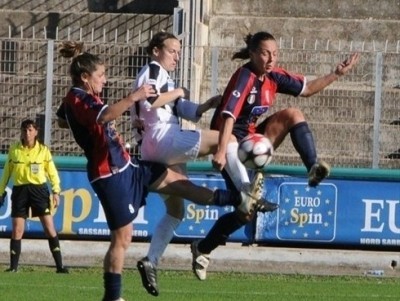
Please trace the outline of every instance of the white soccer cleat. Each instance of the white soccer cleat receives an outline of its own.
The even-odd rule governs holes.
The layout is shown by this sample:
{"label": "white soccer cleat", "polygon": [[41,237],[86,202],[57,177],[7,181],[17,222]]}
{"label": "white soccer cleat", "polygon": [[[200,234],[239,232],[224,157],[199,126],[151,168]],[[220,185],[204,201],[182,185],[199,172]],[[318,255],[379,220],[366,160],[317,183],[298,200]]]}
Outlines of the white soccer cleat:
{"label": "white soccer cleat", "polygon": [[245,214],[252,214],[254,211],[256,207],[258,201],[262,198],[264,185],[264,177],[262,171],[257,171],[251,183],[248,188],[241,192],[242,199],[242,203],[237,208]]}
{"label": "white soccer cleat", "polygon": [[210,255],[208,254],[203,254],[199,252],[197,247],[199,242],[200,241],[195,241],[191,243],[192,261],[192,269],[194,273],[199,280],[205,280],[207,275],[207,270],[210,260]]}

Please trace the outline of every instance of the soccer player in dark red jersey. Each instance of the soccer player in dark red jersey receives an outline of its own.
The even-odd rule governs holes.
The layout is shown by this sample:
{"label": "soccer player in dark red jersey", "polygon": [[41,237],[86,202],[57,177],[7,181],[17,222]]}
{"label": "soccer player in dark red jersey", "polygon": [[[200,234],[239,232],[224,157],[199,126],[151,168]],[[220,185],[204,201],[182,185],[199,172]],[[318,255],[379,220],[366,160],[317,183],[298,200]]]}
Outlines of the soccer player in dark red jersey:
{"label": "soccer player in dark red jersey", "polygon": [[[137,215],[140,207],[144,205],[148,191],[155,191],[163,194],[178,196],[202,205],[233,206],[237,207],[243,203],[251,201],[234,192],[218,189],[214,191],[202,186],[197,186],[190,182],[186,176],[162,164],[146,162],[131,158],[124,146],[123,140],[116,128],[115,119],[120,116],[139,100],[156,96],[155,91],[151,85],[143,85],[119,101],[108,105],[101,100],[100,95],[106,82],[105,65],[100,57],[83,51],[83,42],[64,42],[59,52],[63,57],[73,58],[70,67],[70,74],[73,85],[65,97],[57,112],[58,120],[60,127],[70,128],[77,144],[82,148],[87,160],[87,169],[88,179],[99,199],[105,214],[108,226],[111,231],[111,240],[109,248],[104,258],[103,270],[104,290],[103,301],[122,301],[121,294],[122,276],[125,254],[131,242],[133,230],[132,222]],[[150,293],[157,297],[158,293],[156,269],[147,261],[143,264],[142,283]],[[264,205],[263,200],[256,204]]]}
{"label": "soccer player in dark red jersey", "polygon": [[[285,94],[294,96],[309,97],[320,91],[350,71],[357,63],[360,55],[356,53],[337,65],[333,72],[321,77],[307,81],[305,76],[291,73],[277,66],[278,56],[278,47],[275,39],[269,32],[258,32],[245,36],[246,47],[235,53],[231,59],[250,59],[247,63],[241,66],[232,76],[224,92],[221,103],[215,111],[210,128],[220,130],[219,147],[213,162],[221,162],[216,167],[221,170],[229,189],[236,190],[232,180],[224,169],[224,160],[230,135],[233,134],[239,141],[250,133],[260,133],[269,138],[276,150],[289,133],[296,150],[299,154],[308,172],[308,182],[311,187],[317,186],[323,179],[329,175],[330,168],[327,163],[317,158],[317,154],[312,134],[302,112],[298,108],[290,107],[269,115],[269,110],[274,103],[277,93]],[[193,255],[193,270],[198,278],[203,281],[206,277],[206,271],[209,261],[209,254],[220,244],[224,243],[231,234],[245,224],[251,217],[242,215],[237,211],[221,216],[204,240],[193,242],[191,247]],[[253,191],[252,195],[256,195],[260,192]]]}

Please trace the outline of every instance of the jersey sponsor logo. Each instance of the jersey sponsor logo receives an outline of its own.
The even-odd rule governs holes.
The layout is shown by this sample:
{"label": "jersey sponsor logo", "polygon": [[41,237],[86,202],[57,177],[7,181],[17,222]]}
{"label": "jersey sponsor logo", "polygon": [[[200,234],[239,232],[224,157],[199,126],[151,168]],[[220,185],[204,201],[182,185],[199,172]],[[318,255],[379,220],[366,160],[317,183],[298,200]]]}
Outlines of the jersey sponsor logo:
{"label": "jersey sponsor logo", "polygon": [[232,93],[233,96],[237,98],[238,98],[242,95],[241,94],[238,90],[234,90]]}
{"label": "jersey sponsor logo", "polygon": [[105,127],[106,127],[106,133],[109,138],[114,141],[118,139],[119,135],[116,129],[116,122],[117,121],[113,120],[109,122],[108,122]]}
{"label": "jersey sponsor logo", "polygon": [[[260,124],[263,120],[265,120],[267,116],[267,112],[269,108],[268,106],[254,106],[252,109],[250,114],[249,115],[249,123],[253,123],[257,125],[256,126]],[[261,122],[260,120],[261,118]]]}

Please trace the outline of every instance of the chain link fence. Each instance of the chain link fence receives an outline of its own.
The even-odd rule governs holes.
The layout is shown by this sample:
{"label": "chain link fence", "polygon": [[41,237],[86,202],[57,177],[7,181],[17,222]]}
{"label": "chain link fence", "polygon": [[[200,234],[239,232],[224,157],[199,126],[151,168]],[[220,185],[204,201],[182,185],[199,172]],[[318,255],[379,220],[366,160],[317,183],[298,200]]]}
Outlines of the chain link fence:
{"label": "chain link fence", "polygon": [[[337,167],[374,168],[400,169],[400,56],[398,52],[361,51],[361,58],[358,66],[348,75],[343,77],[323,91],[309,98],[279,96],[272,111],[292,106],[301,108],[312,128],[320,157]],[[54,155],[63,156],[81,156],[82,152],[76,144],[69,130],[61,129],[57,127],[55,112],[71,85],[68,73],[69,61],[58,55],[59,41],[26,39],[0,39],[1,44],[0,55],[0,122],[1,152],[6,153],[10,144],[19,138],[19,126],[22,119],[29,118],[36,119],[42,127],[41,135],[44,142],[49,145]],[[191,89],[193,98],[197,101],[204,100],[213,95],[222,92],[230,77],[242,62],[234,62],[229,59],[237,48],[188,47],[183,44],[181,64],[174,76],[179,84]],[[108,82],[103,92],[102,99],[108,103],[112,103],[124,97],[131,89],[132,83],[139,70],[148,60],[144,50],[145,45],[126,43],[85,42],[87,51],[101,56],[105,61]],[[350,51],[339,51],[285,47],[280,50],[280,65],[291,71],[304,74],[310,79],[329,73],[334,67],[348,55]],[[294,165],[302,164],[288,137],[274,155],[273,164]],[[127,142],[132,143],[130,121],[128,112],[116,121],[120,131]],[[208,128],[212,112],[208,112],[196,127],[201,128]],[[194,128],[191,123],[184,126]]]}

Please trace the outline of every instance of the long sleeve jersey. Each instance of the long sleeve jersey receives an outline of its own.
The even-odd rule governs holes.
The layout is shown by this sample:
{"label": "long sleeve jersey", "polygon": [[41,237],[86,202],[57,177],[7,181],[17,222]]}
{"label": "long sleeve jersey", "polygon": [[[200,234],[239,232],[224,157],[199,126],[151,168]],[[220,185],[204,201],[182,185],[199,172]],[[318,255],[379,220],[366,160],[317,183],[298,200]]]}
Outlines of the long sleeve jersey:
{"label": "long sleeve jersey", "polygon": [[0,182],[0,195],[3,194],[10,178],[12,179],[13,185],[18,186],[28,184],[44,184],[49,180],[51,184],[53,193],[60,193],[60,179],[49,149],[48,147],[36,141],[34,148],[25,148],[21,142],[18,142],[11,145]]}

